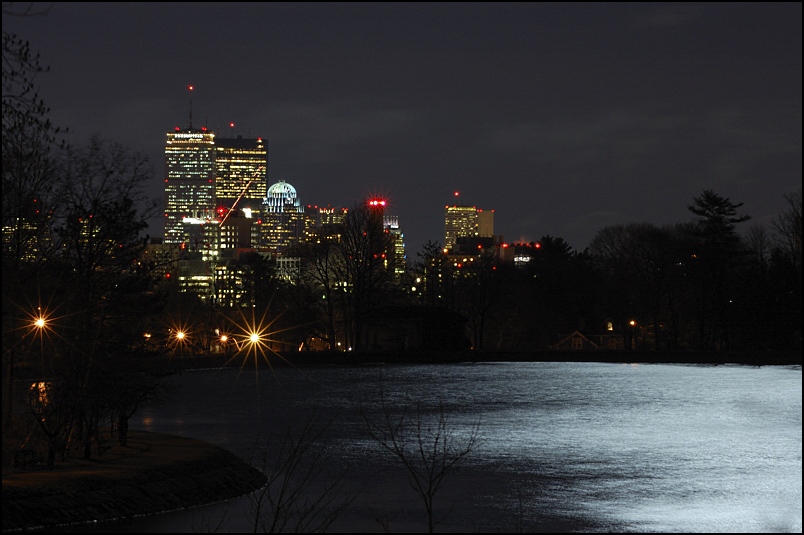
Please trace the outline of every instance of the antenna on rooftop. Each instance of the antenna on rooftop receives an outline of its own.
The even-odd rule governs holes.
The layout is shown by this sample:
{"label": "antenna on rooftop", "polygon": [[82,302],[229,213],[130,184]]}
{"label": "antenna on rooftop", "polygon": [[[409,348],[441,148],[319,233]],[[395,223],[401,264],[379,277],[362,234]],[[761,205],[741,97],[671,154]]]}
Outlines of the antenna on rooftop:
{"label": "antenna on rooftop", "polygon": [[189,129],[192,130],[192,93],[194,88],[192,85],[188,85],[189,97]]}

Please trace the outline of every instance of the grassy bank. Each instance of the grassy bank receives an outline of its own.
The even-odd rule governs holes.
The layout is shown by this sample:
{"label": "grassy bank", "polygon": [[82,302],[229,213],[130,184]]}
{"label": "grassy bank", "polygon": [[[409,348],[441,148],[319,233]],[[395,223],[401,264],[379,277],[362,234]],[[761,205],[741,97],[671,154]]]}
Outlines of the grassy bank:
{"label": "grassy bank", "polygon": [[35,529],[47,531],[50,526],[115,519],[197,506],[242,495],[261,487],[265,481],[264,475],[228,451],[202,441],[170,435],[131,431],[128,448],[116,445],[89,460],[71,459],[57,463],[53,469],[31,469],[3,468],[2,475],[3,532]]}

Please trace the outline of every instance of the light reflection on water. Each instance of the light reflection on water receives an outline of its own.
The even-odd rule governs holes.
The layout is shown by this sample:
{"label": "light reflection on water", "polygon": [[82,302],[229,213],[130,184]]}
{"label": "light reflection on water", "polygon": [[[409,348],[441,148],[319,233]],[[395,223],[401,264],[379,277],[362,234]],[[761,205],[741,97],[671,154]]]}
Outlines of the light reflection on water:
{"label": "light reflection on water", "polygon": [[[392,406],[415,403],[432,415],[443,402],[455,432],[467,434],[472,424],[480,422],[481,440],[464,469],[455,475],[444,492],[444,510],[454,498],[456,507],[437,531],[507,531],[521,521],[525,530],[679,532],[802,532],[801,443],[802,405],[801,366],[775,367],[595,364],[587,363],[498,363],[490,364],[283,368],[255,377],[253,370],[224,369],[187,372],[174,379],[176,396],[168,405],[140,411],[130,427],[203,439],[248,458],[256,435],[265,438],[312,414],[335,421],[329,441],[340,468],[352,466],[351,482],[362,494],[331,532],[381,531],[381,526],[368,515],[366,507],[385,509],[392,531],[426,531],[423,514],[403,475],[366,436],[356,406],[375,403],[381,391]],[[192,531],[200,516],[211,517],[223,511],[220,505],[177,514],[136,519],[118,527],[118,531]],[[242,531],[242,500],[228,504],[229,531]]]}

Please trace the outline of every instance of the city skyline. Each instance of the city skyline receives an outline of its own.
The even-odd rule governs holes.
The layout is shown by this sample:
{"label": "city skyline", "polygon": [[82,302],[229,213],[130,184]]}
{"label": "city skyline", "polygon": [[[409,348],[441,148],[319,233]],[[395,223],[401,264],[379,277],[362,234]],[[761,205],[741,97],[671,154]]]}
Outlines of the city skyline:
{"label": "city skyline", "polygon": [[[33,12],[47,10],[47,14],[3,17],[3,29],[28,40],[50,71],[36,78],[54,125],[69,128],[68,141],[79,146],[95,133],[148,156],[154,169],[153,198],[162,198],[165,133],[175,127],[187,128],[190,109],[187,86],[193,83],[192,121],[226,137],[264,138],[270,149],[267,185],[285,180],[303,193],[304,203],[349,207],[375,191],[388,196],[390,212],[398,216],[411,260],[426,242],[444,240],[444,206],[456,202],[495,210],[495,232],[509,242],[538,240],[544,234],[562,238],[579,251],[606,225],[636,222],[666,224],[692,220],[687,205],[706,188],[743,204],[741,212],[753,216],[750,224],[768,224],[784,207],[783,195],[801,187],[801,4],[249,4],[235,3],[187,4],[33,3]],[[161,221],[154,221],[150,233],[162,235]]]}

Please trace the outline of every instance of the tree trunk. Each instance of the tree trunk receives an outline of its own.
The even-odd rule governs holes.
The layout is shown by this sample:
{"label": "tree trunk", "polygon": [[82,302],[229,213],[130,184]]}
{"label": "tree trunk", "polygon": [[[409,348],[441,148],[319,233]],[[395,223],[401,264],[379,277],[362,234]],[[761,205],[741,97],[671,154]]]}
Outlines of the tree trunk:
{"label": "tree trunk", "polygon": [[121,411],[118,415],[118,428],[119,442],[122,447],[127,447],[127,434],[129,425],[128,418],[125,411]]}

